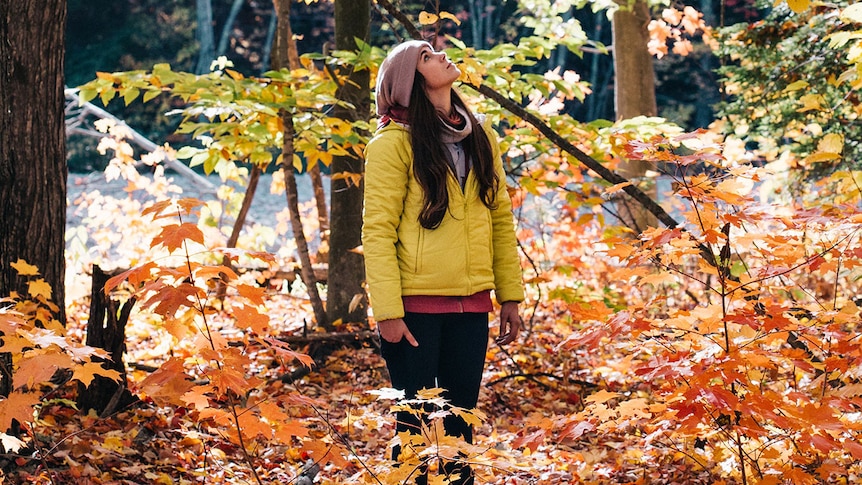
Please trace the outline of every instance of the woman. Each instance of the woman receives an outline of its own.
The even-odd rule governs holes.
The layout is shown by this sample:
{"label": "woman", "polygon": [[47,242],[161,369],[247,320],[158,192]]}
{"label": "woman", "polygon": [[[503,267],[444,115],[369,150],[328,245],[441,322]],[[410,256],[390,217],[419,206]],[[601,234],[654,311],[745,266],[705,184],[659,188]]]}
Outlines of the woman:
{"label": "woman", "polygon": [[[488,314],[492,310],[491,289],[501,306],[498,344],[514,342],[520,327],[519,303],[524,297],[513,220],[499,150],[491,127],[483,127],[452,88],[461,73],[443,52],[437,52],[425,41],[408,41],[394,47],[377,72],[376,102],[381,124],[365,150],[366,166],[363,244],[371,305],[381,338],[382,353],[394,388],[403,389],[408,399],[424,388],[443,388],[450,405],[470,409],[477,404],[489,335]],[[472,442],[472,427],[454,415],[444,419],[446,433]],[[397,415],[397,430],[418,432],[420,422],[408,412]],[[473,484],[471,469],[462,467],[460,484]]]}

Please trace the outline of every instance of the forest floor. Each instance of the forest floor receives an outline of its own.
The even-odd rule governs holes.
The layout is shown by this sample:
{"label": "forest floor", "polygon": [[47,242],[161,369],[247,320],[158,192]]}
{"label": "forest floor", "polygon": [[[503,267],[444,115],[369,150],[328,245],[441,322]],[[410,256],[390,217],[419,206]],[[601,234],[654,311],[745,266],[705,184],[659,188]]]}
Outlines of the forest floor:
{"label": "forest floor", "polygon": [[[476,429],[477,484],[649,483],[676,484],[716,483],[671,452],[660,462],[632,460],[632,452],[644,445],[626,437],[588,433],[575,440],[555,440],[555,421],[576,412],[591,393],[614,383],[594,381],[593,367],[601,361],[585,355],[582,362],[572,361],[572,354],[557,355],[553,348],[562,339],[551,318],[534,316],[521,341],[506,348],[490,347],[479,407],[487,417]],[[0,475],[0,483],[71,484],[130,484],[257,483],[254,473],[264,483],[293,483],[310,457],[302,442],[294,446],[256,444],[249,447],[254,474],[238,446],[216,428],[195,421],[189,408],[160,406],[147,397],[105,418],[82,414],[69,405],[75,400],[75,386],[59,386],[43,406],[34,427],[37,446],[27,455],[5,460],[5,475]],[[315,484],[376,483],[372,471],[388,470],[394,426],[390,400],[378,398],[373,392],[388,387],[386,368],[372,339],[329,348],[326,355],[308,375],[290,384],[280,378],[293,370],[273,362],[259,361],[257,376],[268,383],[258,390],[266,395],[296,394],[291,416],[311,430],[310,438],[327,443],[338,441],[350,452],[323,465]],[[127,362],[131,390],[170,356],[183,355],[184,349],[148,312],[135,313],[127,326]],[[303,323],[311,318],[307,302],[290,295],[275,294],[266,302],[281,335],[301,335]],[[70,307],[70,331],[84,338],[87,301]],[[553,438],[525,447],[529,430],[542,429]],[[228,338],[236,335],[229,321],[214,317],[212,325]],[[256,355],[255,343],[244,348],[249,357]],[[309,345],[297,347],[296,351],[316,353]],[[363,329],[340,328],[341,332]]]}

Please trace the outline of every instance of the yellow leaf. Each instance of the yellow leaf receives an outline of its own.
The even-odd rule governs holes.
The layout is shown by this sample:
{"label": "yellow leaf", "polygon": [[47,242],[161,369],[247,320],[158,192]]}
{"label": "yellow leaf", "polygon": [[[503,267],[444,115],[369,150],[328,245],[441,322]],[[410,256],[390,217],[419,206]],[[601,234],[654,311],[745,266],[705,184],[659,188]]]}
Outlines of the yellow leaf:
{"label": "yellow leaf", "polygon": [[118,371],[111,369],[106,369],[98,362],[88,362],[75,368],[73,372],[72,379],[77,380],[86,387],[90,387],[89,386],[97,374],[113,380],[118,381],[121,377]]}
{"label": "yellow leaf", "polygon": [[784,90],[784,92],[798,91],[799,90],[805,88],[809,86],[808,82],[804,80],[799,80],[787,86]]}
{"label": "yellow leaf", "polygon": [[439,18],[436,14],[432,14],[424,11],[419,14],[419,21],[421,25],[429,25],[433,24],[437,22]]}
{"label": "yellow leaf", "polygon": [[800,101],[803,105],[803,107],[796,110],[800,112],[814,110],[818,110],[822,108],[822,104],[826,102],[823,96],[818,94],[809,94],[803,95],[800,99]]}
{"label": "yellow leaf", "polygon": [[839,154],[843,152],[844,143],[844,139],[843,135],[832,133],[826,135],[819,141],[817,151],[820,152],[826,152],[834,154]]}
{"label": "yellow leaf", "polygon": [[38,267],[28,264],[24,260],[19,258],[16,262],[10,264],[18,273],[20,276],[24,276],[39,275]]}
{"label": "yellow leaf", "polygon": [[29,295],[33,297],[42,296],[46,299],[50,300],[52,292],[51,286],[43,279],[38,280],[29,282],[28,291]]}
{"label": "yellow leaf", "polygon": [[439,17],[449,19],[456,23],[456,25],[460,25],[460,20],[453,14],[449,12],[446,11],[440,12]]}
{"label": "yellow leaf", "polygon": [[787,0],[788,5],[794,12],[799,13],[803,12],[809,8],[810,0]]}
{"label": "yellow leaf", "polygon": [[839,153],[822,152],[817,152],[809,156],[804,159],[804,163],[818,163],[830,161],[842,158]]}

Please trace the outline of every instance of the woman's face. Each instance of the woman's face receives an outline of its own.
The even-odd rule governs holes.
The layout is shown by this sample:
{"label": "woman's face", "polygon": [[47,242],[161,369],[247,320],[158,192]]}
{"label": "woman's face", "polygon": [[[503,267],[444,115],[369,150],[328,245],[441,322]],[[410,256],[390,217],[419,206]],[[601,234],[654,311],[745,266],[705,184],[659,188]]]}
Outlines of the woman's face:
{"label": "woman's face", "polygon": [[417,71],[424,77],[426,90],[435,90],[443,88],[449,88],[460,76],[461,72],[448,58],[445,52],[437,52],[428,47],[423,47],[420,53],[417,67]]}

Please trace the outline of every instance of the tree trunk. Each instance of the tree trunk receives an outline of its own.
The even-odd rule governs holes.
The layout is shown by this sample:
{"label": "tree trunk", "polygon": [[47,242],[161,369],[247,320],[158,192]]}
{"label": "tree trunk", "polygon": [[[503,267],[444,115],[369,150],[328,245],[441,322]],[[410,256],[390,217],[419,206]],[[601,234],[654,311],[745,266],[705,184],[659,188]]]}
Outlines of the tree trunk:
{"label": "tree trunk", "polygon": [[[318,326],[328,328],[327,314],[317,288],[317,282],[310,258],[307,241],[303,229],[298,206],[298,197],[295,173],[293,165],[295,129],[291,112],[283,108],[281,115],[284,124],[281,168],[283,172],[285,181],[287,204],[290,215],[291,227],[296,244],[300,263],[301,277],[306,286]],[[274,55],[272,59],[273,69],[279,69],[289,67],[291,58],[296,56],[295,47],[291,47],[290,10],[290,0],[275,0],[274,4],[278,23],[275,39]]]}
{"label": "tree trunk", "polygon": [[[331,167],[332,175],[330,198],[331,213],[330,224],[330,249],[327,306],[330,323],[339,320],[346,322],[366,322],[368,304],[364,288],[365,274],[363,257],[355,251],[361,244],[364,179],[360,178],[358,184],[352,182],[352,177],[336,177],[340,173],[364,174],[364,160],[356,155],[334,156]],[[358,49],[355,38],[369,40],[371,4],[369,0],[343,0],[335,2],[335,19],[336,49],[349,51]],[[351,123],[358,120],[368,121],[370,106],[370,72],[366,69],[360,70],[351,69],[337,74],[344,79],[338,87],[337,97],[353,105],[354,110],[336,105],[333,110],[334,116]]]}
{"label": "tree trunk", "polygon": [[221,33],[219,42],[215,52],[215,57],[221,56],[226,54],[231,35],[231,31],[238,15],[245,1],[246,0],[234,0]]}
{"label": "tree trunk", "polygon": [[120,307],[118,302],[105,293],[105,284],[112,275],[104,273],[99,266],[93,265],[91,298],[86,340],[87,346],[108,350],[110,361],[94,357],[93,362],[104,362],[103,367],[115,370],[120,373],[120,380],[116,381],[97,375],[89,386],[78,384],[78,408],[85,413],[92,408],[102,417],[112,414],[116,409],[121,409],[135,400],[126,385],[126,369],[123,360],[126,348],[125,339],[125,327],[135,302],[134,298],[127,301]]}
{"label": "tree trunk", "polygon": [[199,45],[199,52],[198,59],[195,71],[196,74],[203,74],[210,71],[210,66],[215,57],[215,51],[213,25],[212,9],[211,0],[196,0],[197,24],[197,38]]}
{"label": "tree trunk", "polygon": [[[0,127],[0,298],[15,292],[28,297],[27,278],[20,277],[10,265],[20,259],[38,267],[42,278],[52,287],[52,301],[57,305],[55,317],[65,325],[64,276],[65,271],[64,248],[67,167],[65,140],[63,74],[64,69],[66,0],[10,0],[0,2]],[[5,384],[0,377],[0,388]]]}
{"label": "tree trunk", "polygon": [[[655,93],[655,77],[652,57],[646,48],[649,38],[647,27],[650,20],[649,8],[645,0],[636,0],[630,10],[625,4],[615,12],[612,23],[614,69],[616,77],[615,88],[616,120],[630,119],[639,116],[657,116],[657,107]],[[624,222],[638,234],[649,226],[656,226],[656,219],[650,213],[626,198],[621,198],[617,205]],[[618,171],[623,177],[638,185],[655,200],[655,182],[642,180],[648,167],[645,163],[623,160],[620,165]]]}

